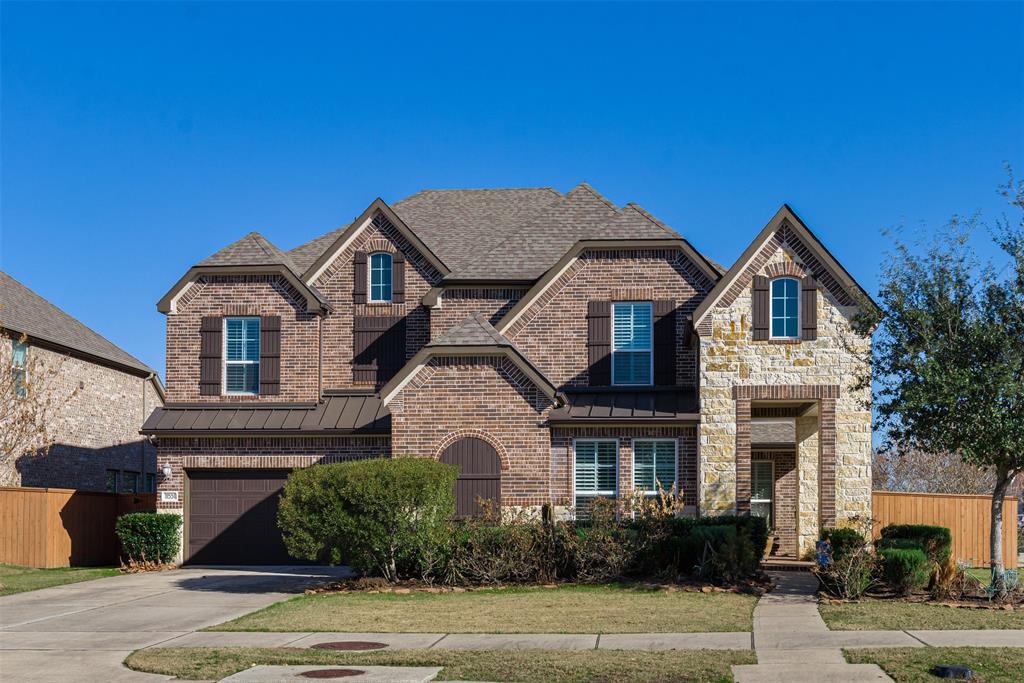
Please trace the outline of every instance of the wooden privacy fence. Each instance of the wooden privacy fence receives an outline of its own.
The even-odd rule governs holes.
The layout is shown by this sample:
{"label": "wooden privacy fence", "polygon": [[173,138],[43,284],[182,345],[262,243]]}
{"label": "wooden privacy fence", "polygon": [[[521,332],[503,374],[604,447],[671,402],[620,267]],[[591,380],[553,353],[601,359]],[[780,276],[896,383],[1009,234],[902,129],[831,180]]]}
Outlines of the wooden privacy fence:
{"label": "wooden privacy fence", "polygon": [[[877,538],[881,528],[890,524],[929,524],[950,528],[952,536],[952,556],[954,560],[966,562],[974,566],[988,566],[990,561],[989,547],[991,516],[991,497],[982,495],[963,495],[920,493],[905,493],[874,491],[872,497],[872,516],[874,520],[874,533]],[[1005,568],[1018,568],[1017,528],[1017,502],[1015,498],[1008,497],[1004,499],[1003,518],[1003,553]]]}
{"label": "wooden privacy fence", "polygon": [[0,488],[0,562],[42,568],[116,565],[119,561],[120,546],[114,530],[115,518],[127,512],[155,510],[156,493],[134,494],[121,494],[49,488]]}

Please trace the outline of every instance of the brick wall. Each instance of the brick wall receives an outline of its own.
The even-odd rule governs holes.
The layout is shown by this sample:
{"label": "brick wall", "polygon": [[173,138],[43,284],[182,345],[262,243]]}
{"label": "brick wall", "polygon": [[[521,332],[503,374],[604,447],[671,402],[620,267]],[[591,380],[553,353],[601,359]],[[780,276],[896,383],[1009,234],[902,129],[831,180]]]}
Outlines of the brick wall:
{"label": "brick wall", "polygon": [[[319,399],[318,380],[319,319],[317,315],[305,311],[305,301],[282,276],[270,274],[259,275],[205,276],[189,288],[178,302],[176,312],[167,315],[167,403],[182,402],[237,402],[254,401],[309,402]],[[271,396],[201,396],[199,387],[200,367],[201,319],[205,316],[226,316],[230,315],[276,315],[281,317],[281,349],[280,394]]]}
{"label": "brick wall", "polygon": [[493,326],[522,298],[526,288],[456,288],[444,290],[439,306],[430,310],[430,318],[431,338],[435,338],[453,327],[463,322],[474,312],[483,312]]}
{"label": "brick wall", "polygon": [[[379,213],[375,218],[344,251],[338,254],[316,281],[316,286],[330,301],[334,310],[323,320],[324,350],[324,387],[333,389],[364,388],[368,386],[354,383],[352,375],[353,340],[353,317],[365,315],[406,315],[406,359],[410,358],[428,342],[430,333],[430,319],[428,311],[419,302],[433,285],[440,281],[441,274],[426,261],[388,220]],[[353,304],[354,275],[353,257],[356,251],[396,253],[400,251],[405,257],[405,303]]]}
{"label": "brick wall", "polygon": [[654,250],[613,250],[587,251],[508,329],[507,334],[528,357],[558,386],[587,385],[589,381],[587,344],[587,307],[590,300],[643,300],[674,299],[677,304],[676,326],[677,350],[677,385],[695,386],[697,369],[695,351],[683,344],[686,318],[696,307],[713,284],[695,268],[680,251],[671,249]]}
{"label": "brick wall", "polygon": [[510,362],[499,357],[433,359],[391,402],[393,450],[394,454],[438,458],[446,446],[462,436],[475,436],[489,442],[502,458],[502,504],[532,506],[549,502],[550,453],[548,429],[543,423],[552,403]]}
{"label": "brick wall", "polygon": [[[152,382],[143,377],[35,345],[30,343],[29,353],[41,378],[36,378],[36,389],[44,389],[53,401],[48,427],[55,443],[46,454],[21,456],[15,466],[23,486],[53,487],[105,491],[107,469],[140,473],[140,486],[144,485],[144,473],[155,473],[155,449],[137,432],[145,419],[162,401]],[[10,368],[11,346],[9,338],[0,335],[0,367]]]}

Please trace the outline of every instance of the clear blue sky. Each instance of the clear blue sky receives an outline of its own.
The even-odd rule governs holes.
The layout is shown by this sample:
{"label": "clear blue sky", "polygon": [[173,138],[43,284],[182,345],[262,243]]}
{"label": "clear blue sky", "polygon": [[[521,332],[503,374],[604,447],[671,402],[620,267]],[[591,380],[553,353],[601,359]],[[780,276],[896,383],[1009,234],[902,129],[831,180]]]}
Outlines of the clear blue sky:
{"label": "clear blue sky", "polygon": [[1024,4],[980,4],[495,4],[14,4],[0,4],[2,51],[2,234],[0,267],[155,368],[164,370],[164,322],[154,304],[189,266],[254,229],[286,249],[350,221],[378,195],[391,203],[421,188],[553,186],[563,191],[586,179],[619,205],[633,199],[675,228],[711,257],[729,265],[783,202],[790,202],[861,283],[874,292],[886,226],[943,223],[952,213],[1003,211],[996,193],[1005,160],[1024,170]]}

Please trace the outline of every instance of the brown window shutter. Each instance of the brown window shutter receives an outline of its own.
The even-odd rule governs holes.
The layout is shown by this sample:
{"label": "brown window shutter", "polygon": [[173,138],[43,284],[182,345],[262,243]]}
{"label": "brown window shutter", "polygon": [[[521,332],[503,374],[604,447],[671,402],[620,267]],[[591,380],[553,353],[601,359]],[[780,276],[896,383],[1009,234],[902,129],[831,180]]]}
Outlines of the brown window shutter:
{"label": "brown window shutter", "polygon": [[280,395],[280,366],[281,344],[281,316],[262,316],[260,323],[260,350],[259,391],[260,395]]}
{"label": "brown window shutter", "polygon": [[392,266],[392,303],[405,303],[405,259],[403,253],[399,252],[393,255]]}
{"label": "brown window shutter", "polygon": [[801,336],[802,340],[812,341],[817,339],[817,284],[815,278],[811,275],[807,275],[802,279],[801,316],[801,325],[802,329]]}
{"label": "brown window shutter", "polygon": [[655,300],[653,304],[653,316],[654,320],[653,337],[654,367],[654,385],[676,385],[676,300]]}
{"label": "brown window shutter", "polygon": [[200,396],[216,396],[221,395],[223,318],[217,316],[204,316],[201,321],[200,334],[201,338],[200,359]]}
{"label": "brown window shutter", "polygon": [[353,294],[353,299],[355,304],[365,304],[367,297],[367,253],[363,251],[358,251],[354,253],[353,264],[354,281]]}
{"label": "brown window shutter", "polygon": [[753,326],[753,340],[767,340],[769,336],[769,281],[767,277],[758,275],[754,277],[753,282],[752,310]]}
{"label": "brown window shutter", "polygon": [[406,321],[404,316],[355,316],[353,320],[353,383],[365,383],[382,384],[392,377],[406,362]]}
{"label": "brown window shutter", "polygon": [[588,301],[588,346],[589,378],[591,386],[607,386],[611,384],[611,301]]}

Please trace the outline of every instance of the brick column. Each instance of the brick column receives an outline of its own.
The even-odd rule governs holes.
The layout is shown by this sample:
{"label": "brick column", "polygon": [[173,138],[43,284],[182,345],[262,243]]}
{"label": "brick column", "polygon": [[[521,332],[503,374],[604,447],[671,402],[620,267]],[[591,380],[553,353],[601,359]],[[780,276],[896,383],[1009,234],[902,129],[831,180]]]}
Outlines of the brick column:
{"label": "brick column", "polygon": [[750,431],[751,403],[750,398],[735,398],[736,422],[735,460],[736,476],[736,506],[737,514],[746,515],[750,513],[751,482],[751,435]]}
{"label": "brick column", "polygon": [[820,424],[819,447],[820,458],[819,465],[820,470],[819,483],[819,502],[820,522],[822,527],[834,527],[836,523],[836,400],[832,398],[821,398],[820,403]]}

